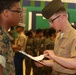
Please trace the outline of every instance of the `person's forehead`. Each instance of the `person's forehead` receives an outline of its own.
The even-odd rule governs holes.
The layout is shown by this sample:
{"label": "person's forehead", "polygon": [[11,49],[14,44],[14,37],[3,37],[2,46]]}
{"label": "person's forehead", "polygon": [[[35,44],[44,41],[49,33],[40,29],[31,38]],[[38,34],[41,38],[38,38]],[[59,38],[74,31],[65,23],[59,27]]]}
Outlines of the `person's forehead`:
{"label": "person's forehead", "polygon": [[21,9],[20,2],[17,2],[13,4],[11,8],[14,8]]}

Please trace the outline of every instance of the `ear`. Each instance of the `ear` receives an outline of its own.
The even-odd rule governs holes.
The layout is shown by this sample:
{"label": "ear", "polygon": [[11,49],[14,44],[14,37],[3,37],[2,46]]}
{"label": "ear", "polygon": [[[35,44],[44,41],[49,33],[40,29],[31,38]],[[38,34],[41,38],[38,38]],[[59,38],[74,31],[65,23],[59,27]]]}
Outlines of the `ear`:
{"label": "ear", "polygon": [[5,18],[6,17],[7,18],[8,17],[8,13],[9,11],[8,10],[4,10],[3,13]]}
{"label": "ear", "polygon": [[69,18],[68,15],[68,13],[66,13],[67,18]]}
{"label": "ear", "polygon": [[61,20],[63,20],[65,16],[65,14],[63,12],[60,17]]}

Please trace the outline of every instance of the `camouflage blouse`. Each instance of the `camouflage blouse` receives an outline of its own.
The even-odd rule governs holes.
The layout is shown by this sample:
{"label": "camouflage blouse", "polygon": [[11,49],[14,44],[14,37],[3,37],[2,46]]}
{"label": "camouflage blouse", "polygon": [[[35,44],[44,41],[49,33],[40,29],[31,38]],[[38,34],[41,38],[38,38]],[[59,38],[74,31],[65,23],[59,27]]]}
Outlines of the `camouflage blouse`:
{"label": "camouflage blouse", "polygon": [[3,75],[15,75],[14,65],[13,60],[13,51],[11,47],[11,42],[13,39],[8,33],[6,30],[1,27],[0,28],[0,55],[3,55],[6,59],[6,68],[4,68],[4,70]]}

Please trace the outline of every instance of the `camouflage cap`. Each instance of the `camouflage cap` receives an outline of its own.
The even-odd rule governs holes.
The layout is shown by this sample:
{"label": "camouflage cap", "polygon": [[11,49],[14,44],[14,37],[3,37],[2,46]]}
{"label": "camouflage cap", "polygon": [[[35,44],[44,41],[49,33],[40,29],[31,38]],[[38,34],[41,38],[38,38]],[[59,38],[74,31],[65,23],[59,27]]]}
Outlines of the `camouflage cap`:
{"label": "camouflage cap", "polygon": [[26,28],[24,27],[27,26],[23,23],[19,23],[18,26]]}
{"label": "camouflage cap", "polygon": [[47,5],[43,8],[42,13],[43,16],[47,19],[48,19],[55,13],[62,7],[64,7],[61,1],[62,0],[54,0],[52,1]]}

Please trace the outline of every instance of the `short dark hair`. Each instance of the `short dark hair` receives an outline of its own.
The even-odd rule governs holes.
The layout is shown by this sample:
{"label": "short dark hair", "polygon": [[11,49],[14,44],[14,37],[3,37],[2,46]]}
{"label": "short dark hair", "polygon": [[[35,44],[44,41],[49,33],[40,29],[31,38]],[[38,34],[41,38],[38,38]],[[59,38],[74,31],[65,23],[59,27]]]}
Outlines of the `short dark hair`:
{"label": "short dark hair", "polygon": [[50,29],[49,27],[48,34],[49,36],[53,36],[51,35],[56,33],[56,31],[52,26]]}
{"label": "short dark hair", "polygon": [[32,31],[31,30],[26,32],[26,36],[31,36],[32,35]]}
{"label": "short dark hair", "polygon": [[0,0],[0,13],[6,9],[10,9],[13,5],[14,3],[19,2],[21,1],[19,0]]}
{"label": "short dark hair", "polygon": [[40,28],[36,30],[36,34],[43,32],[43,29],[40,29]]}

